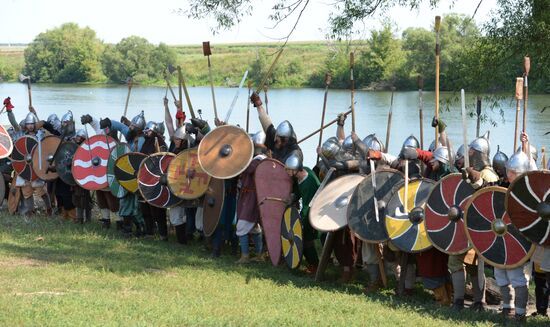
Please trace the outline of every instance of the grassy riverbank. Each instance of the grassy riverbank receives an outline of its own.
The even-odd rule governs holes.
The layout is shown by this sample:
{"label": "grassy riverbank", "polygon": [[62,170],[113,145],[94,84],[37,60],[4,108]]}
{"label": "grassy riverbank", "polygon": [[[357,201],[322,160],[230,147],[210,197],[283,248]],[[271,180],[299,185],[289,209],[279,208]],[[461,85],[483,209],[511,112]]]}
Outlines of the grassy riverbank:
{"label": "grassy riverbank", "polygon": [[[234,257],[227,255],[215,260],[199,245],[179,246],[172,240],[167,243],[154,240],[127,240],[117,235],[116,231],[102,231],[95,223],[82,226],[52,218],[35,217],[26,222],[22,218],[0,214],[0,221],[0,325],[73,325],[100,326],[121,325],[271,325],[420,326],[493,326],[503,323],[496,314],[473,314],[467,310],[459,314],[435,306],[429,295],[418,290],[418,295],[406,301],[394,297],[393,291],[389,290],[367,297],[361,293],[361,283],[342,285],[332,281],[315,284],[304,272],[292,272],[282,266],[275,268],[268,263],[243,266],[234,265]],[[529,322],[542,325],[548,321],[536,319]],[[336,271],[328,273],[331,280],[336,278]]]}
{"label": "grassy riverbank", "polygon": [[[212,45],[212,54],[211,58],[213,78],[215,86],[233,86],[238,85],[245,71],[260,63],[263,64],[261,68],[266,70],[274,58],[273,54],[278,49],[276,45],[265,43],[248,44],[230,44]],[[310,78],[321,71],[325,60],[330,50],[326,43],[320,42],[301,42],[289,43],[276,68],[278,87],[304,87],[310,85]],[[177,65],[181,66],[186,80],[186,84],[190,86],[200,86],[209,85],[207,60],[202,51],[202,45],[186,45],[184,46],[170,46],[177,52]],[[16,81],[24,65],[24,46],[11,47],[1,46],[0,51],[0,74],[7,81]],[[141,83],[147,85],[165,85],[164,80],[148,80]],[[107,83],[107,79],[104,77],[92,82],[97,84]],[[177,80],[175,72],[172,81],[176,86]]]}

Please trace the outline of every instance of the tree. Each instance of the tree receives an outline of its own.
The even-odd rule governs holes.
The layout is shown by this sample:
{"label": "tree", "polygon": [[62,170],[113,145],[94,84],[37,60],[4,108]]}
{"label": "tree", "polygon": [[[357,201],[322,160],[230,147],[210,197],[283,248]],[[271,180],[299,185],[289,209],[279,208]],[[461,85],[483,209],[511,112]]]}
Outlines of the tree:
{"label": "tree", "polygon": [[144,38],[136,36],[131,36],[121,40],[118,44],[107,46],[104,52],[101,60],[104,74],[108,77],[110,81],[118,83],[125,82],[130,76],[137,82],[152,79],[161,79],[165,70],[168,65],[173,65],[176,59],[175,51],[162,43],[156,47],[150,43]]}
{"label": "tree", "polygon": [[98,60],[103,48],[102,42],[97,38],[95,32],[91,29],[87,27],[81,29],[76,23],[66,23],[57,28],[39,34],[25,50],[24,54],[25,60],[24,73],[31,76],[34,81],[51,82],[84,82],[101,78],[100,71],[99,60]]}

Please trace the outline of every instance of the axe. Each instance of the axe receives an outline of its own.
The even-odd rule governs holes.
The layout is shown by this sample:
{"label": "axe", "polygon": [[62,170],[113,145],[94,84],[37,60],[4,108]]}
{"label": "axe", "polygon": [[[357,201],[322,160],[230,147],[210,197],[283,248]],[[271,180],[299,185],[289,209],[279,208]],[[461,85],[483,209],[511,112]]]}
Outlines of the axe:
{"label": "axe", "polygon": [[19,77],[20,82],[25,82],[27,83],[29,102],[29,107],[32,106],[32,102],[31,83],[31,78],[30,76],[26,76],[22,74],[20,74]]}

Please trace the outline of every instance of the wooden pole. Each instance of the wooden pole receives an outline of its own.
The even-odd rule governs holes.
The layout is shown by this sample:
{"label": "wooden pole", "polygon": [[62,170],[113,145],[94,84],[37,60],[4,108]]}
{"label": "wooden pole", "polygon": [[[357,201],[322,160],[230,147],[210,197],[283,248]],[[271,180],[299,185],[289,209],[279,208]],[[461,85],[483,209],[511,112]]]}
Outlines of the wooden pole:
{"label": "wooden pole", "polygon": [[[186,87],[185,80],[184,78],[180,67],[178,67],[178,78],[181,82],[181,87],[182,85],[183,90],[189,109],[190,113],[192,118],[195,118],[195,114],[193,108],[188,91]],[[181,93],[180,96],[180,102],[183,108],[183,105],[181,101]]]}
{"label": "wooden pole", "polygon": [[419,92],[419,112],[420,132],[420,145],[421,149],[424,149],[423,144],[424,144],[423,129],[423,90],[424,82],[422,76],[419,75],[417,80],[418,84]]}
{"label": "wooden pole", "polygon": [[467,141],[467,130],[466,117],[465,100],[465,96],[464,89],[461,89],[461,108],[463,133],[464,155],[464,169],[469,167],[469,149]]}
{"label": "wooden pole", "polygon": [[182,98],[183,100],[182,93],[183,83],[183,78],[182,71],[180,66],[177,66],[178,78],[178,91],[180,106],[184,107],[183,106],[183,105]]}
{"label": "wooden pole", "polygon": [[32,99],[31,84],[31,80],[29,76],[27,80],[28,93],[29,103],[29,107],[32,107]]}
{"label": "wooden pole", "polygon": [[476,113],[477,117],[476,128],[476,137],[479,137],[480,133],[480,125],[481,107],[481,101],[482,101],[480,96],[477,97],[476,106]]}
{"label": "wooden pole", "polygon": [[354,93],[355,89],[354,70],[354,53],[350,51],[350,72],[351,102],[352,123],[352,131],[355,132],[356,123],[355,116],[355,106]]}
{"label": "wooden pole", "polygon": [[246,130],[247,134],[249,131],[249,127],[250,109],[250,105],[251,101],[250,100],[252,89],[252,82],[250,79],[248,82],[248,95],[247,106],[246,125]]}
{"label": "wooden pole", "polygon": [[547,160],[545,148],[544,146],[541,147],[542,165],[542,169],[547,169]]}
{"label": "wooden pole", "polygon": [[[440,31],[441,17],[436,15],[435,20],[436,43],[435,52],[436,73],[435,80],[435,116],[438,121],[439,118],[439,99],[440,95],[439,91],[440,85]],[[435,143],[437,146],[439,131],[438,125],[435,128]]]}
{"label": "wooden pole", "polygon": [[264,101],[265,105],[266,113],[269,114],[268,105],[268,86],[269,85],[265,84],[263,89],[264,91]]}
{"label": "wooden pole", "polygon": [[124,113],[124,117],[126,117],[127,116],[127,112],[129,103],[130,96],[133,84],[133,81],[131,77],[127,79],[128,90],[127,97],[126,99]]}
{"label": "wooden pole", "polygon": [[[325,125],[321,128],[320,128],[313,132],[309,134],[305,137],[298,141],[298,144],[302,143],[304,141],[310,138],[321,131],[322,130],[332,125],[338,121],[338,118],[336,118]],[[346,116],[353,112],[350,110],[343,114]]]}
{"label": "wooden pole", "polygon": [[333,247],[335,236],[335,232],[328,232],[322,249],[321,256],[317,269],[315,277],[315,281],[318,282],[322,280],[326,269],[329,262]]}
{"label": "wooden pole", "polygon": [[392,116],[393,107],[394,91],[395,90],[392,86],[392,90],[390,103],[390,107],[388,115],[387,128],[386,135],[386,139],[385,148],[386,152],[389,152],[389,144],[391,132]]}
{"label": "wooden pole", "polygon": [[[527,55],[525,58],[524,56],[524,80],[523,101],[523,132],[526,133],[526,115],[528,107],[528,77],[530,69],[530,59]],[[530,152],[528,147],[527,144],[522,144],[523,150],[529,157],[530,159]]]}
{"label": "wooden pole", "polygon": [[519,116],[521,109],[521,101],[523,98],[523,78],[519,77],[520,78],[516,78],[516,86],[515,90],[516,108],[515,126],[514,139],[514,144],[513,148],[512,153],[515,153],[516,149],[518,148],[517,145],[519,129]]}
{"label": "wooden pole", "polygon": [[[327,103],[329,86],[331,82],[331,76],[328,72],[325,75],[325,89],[324,96],[322,113],[320,129],[319,134],[319,138],[318,147],[321,147],[323,135],[323,129],[325,118]],[[316,164],[319,160],[319,155],[317,155],[317,157]]]}
{"label": "wooden pole", "polygon": [[217,109],[214,90],[211,65],[210,55],[212,54],[209,41],[205,41],[207,42],[203,42],[203,53],[207,58],[208,64],[209,80],[211,88],[211,93],[215,118],[218,119]]}

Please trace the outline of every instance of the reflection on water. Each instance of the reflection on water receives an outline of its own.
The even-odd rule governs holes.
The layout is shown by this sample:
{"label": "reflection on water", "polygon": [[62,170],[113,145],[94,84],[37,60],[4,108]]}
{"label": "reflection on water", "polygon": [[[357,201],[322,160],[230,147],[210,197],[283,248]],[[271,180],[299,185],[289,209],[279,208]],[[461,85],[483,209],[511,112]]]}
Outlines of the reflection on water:
{"label": "reflection on water", "polygon": [[[44,85],[32,85],[33,104],[40,118],[45,119],[50,113],[56,113],[60,116],[69,109],[78,117],[87,113],[95,117],[108,117],[118,120],[123,113],[127,90],[124,86]],[[323,89],[275,89],[269,91],[269,112],[275,125],[286,118],[292,122],[299,139],[319,127],[323,102]],[[390,92],[376,92],[356,91],[356,126],[358,135],[362,138],[371,133],[375,133],[385,142],[387,121],[390,99]],[[404,139],[410,134],[419,135],[418,101],[418,92],[395,92],[393,114],[389,153],[397,154]],[[487,128],[491,130],[492,155],[496,152],[497,145],[508,154],[512,153],[515,115],[515,102],[511,97],[499,103],[504,111],[504,122],[502,122],[497,108],[494,112],[484,106],[483,111],[492,116],[498,123],[498,127],[492,127],[488,121],[481,124],[481,135]],[[166,89],[162,87],[147,87],[133,86],[128,112],[130,118],[144,109],[147,120],[160,121],[164,119],[163,99]],[[529,109],[527,113],[527,129],[532,142],[540,149],[541,146],[550,146],[549,137],[543,134],[550,131],[550,109],[541,114],[541,109],[550,104],[550,95],[531,95],[529,99]],[[15,114],[18,120],[24,119],[28,102],[26,85],[17,83],[0,83],[0,94],[2,98],[11,96]],[[447,131],[455,150],[462,141],[462,128],[459,103],[440,113],[447,124]],[[197,87],[188,89],[194,109],[202,109],[204,118],[213,125],[212,102],[209,87]],[[350,103],[350,93],[344,90],[334,90],[329,93],[326,117],[326,122],[336,118],[337,114],[348,110]],[[434,131],[430,124],[434,113],[434,93],[424,92],[424,143],[425,148],[433,141]],[[229,122],[245,127],[248,90],[243,88]],[[224,118],[236,92],[235,88],[216,88],[216,99],[219,115]],[[305,155],[305,165],[312,165],[316,157],[315,150],[319,138],[312,137],[301,145]],[[250,132],[261,129],[255,108],[250,106]],[[476,118],[468,118],[468,139],[475,137]],[[336,130],[336,124],[325,130],[325,138],[333,136]],[[346,133],[351,132],[351,117],[346,123]],[[0,119],[2,124],[8,124],[7,116],[3,115]],[[474,103],[475,99],[471,98],[467,101],[471,107]],[[453,96],[453,94],[443,94],[442,98]],[[174,107],[171,102],[171,109],[174,114]],[[79,118],[76,125],[80,126]]]}

